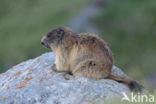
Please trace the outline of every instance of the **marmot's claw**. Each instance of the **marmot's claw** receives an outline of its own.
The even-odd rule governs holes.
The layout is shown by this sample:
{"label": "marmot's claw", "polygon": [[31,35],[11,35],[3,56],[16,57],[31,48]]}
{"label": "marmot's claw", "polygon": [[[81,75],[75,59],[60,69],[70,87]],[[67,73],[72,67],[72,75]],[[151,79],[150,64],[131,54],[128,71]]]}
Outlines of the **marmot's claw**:
{"label": "marmot's claw", "polygon": [[50,68],[55,72],[57,72],[57,69],[55,64]]}
{"label": "marmot's claw", "polygon": [[64,76],[65,79],[68,80],[72,79],[74,77],[68,73],[65,73]]}

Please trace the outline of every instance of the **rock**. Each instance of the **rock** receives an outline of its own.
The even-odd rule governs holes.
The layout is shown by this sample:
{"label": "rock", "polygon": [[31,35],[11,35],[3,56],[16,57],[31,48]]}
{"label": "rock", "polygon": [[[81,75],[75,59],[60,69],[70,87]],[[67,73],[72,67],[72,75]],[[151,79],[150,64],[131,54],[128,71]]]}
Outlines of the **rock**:
{"label": "rock", "polygon": [[[0,74],[0,104],[94,104],[104,104],[104,103],[107,98],[118,97],[122,97],[122,92],[130,93],[128,92],[130,92],[127,86],[125,86],[125,85],[112,80],[106,79],[96,80],[85,78],[74,78],[70,80],[65,80],[63,76],[64,73],[58,73],[54,72],[51,68],[54,62],[55,56],[53,53],[46,53],[34,59],[29,60],[18,65],[10,69],[6,72],[2,74]],[[114,66],[113,69],[113,73],[122,76],[126,75],[120,70],[120,69]]]}

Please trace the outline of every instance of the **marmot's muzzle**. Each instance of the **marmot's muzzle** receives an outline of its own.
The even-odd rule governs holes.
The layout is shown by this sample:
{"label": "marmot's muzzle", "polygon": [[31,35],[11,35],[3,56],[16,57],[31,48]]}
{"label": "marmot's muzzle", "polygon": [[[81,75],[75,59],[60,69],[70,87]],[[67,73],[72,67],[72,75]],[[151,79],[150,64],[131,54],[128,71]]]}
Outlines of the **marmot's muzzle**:
{"label": "marmot's muzzle", "polygon": [[51,48],[50,47],[47,43],[46,45],[45,42],[41,42],[42,45],[47,48]]}

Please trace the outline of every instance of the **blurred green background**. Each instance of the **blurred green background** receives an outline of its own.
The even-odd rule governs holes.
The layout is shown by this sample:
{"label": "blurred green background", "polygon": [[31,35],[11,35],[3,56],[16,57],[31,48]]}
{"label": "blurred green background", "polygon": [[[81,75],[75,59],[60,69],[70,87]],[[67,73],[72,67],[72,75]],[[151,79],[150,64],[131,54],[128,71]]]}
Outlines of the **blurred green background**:
{"label": "blurred green background", "polygon": [[103,38],[108,42],[110,46],[113,51],[115,59],[115,64],[119,67],[125,70],[132,77],[142,81],[142,83],[149,88],[151,88],[156,89],[156,0],[106,0],[109,1],[103,9],[103,14],[100,15],[95,21],[97,25],[103,32]]}
{"label": "blurred green background", "polygon": [[71,0],[12,0],[0,0],[0,72],[4,72],[4,71],[12,66],[21,62],[22,61],[32,58],[36,57],[42,53],[45,52],[45,48],[42,47],[40,43],[41,37],[53,28],[64,25],[68,22],[70,18],[78,12],[83,5],[85,5],[85,1],[83,0]]}
{"label": "blurred green background", "polygon": [[[156,83],[156,40],[156,0],[0,0],[0,73],[4,72],[9,68],[21,62],[31,58],[34,58],[45,52],[49,51],[44,48],[40,45],[40,41],[41,37],[51,29],[69,24],[72,18],[76,17],[80,12],[84,10],[83,8],[95,3],[97,7],[99,6],[101,10],[91,21],[94,26],[100,30],[101,35],[108,43],[114,53],[115,63],[118,67],[122,68],[127,74],[139,80],[146,86],[149,88],[155,89]],[[78,17],[81,18],[81,16]]]}

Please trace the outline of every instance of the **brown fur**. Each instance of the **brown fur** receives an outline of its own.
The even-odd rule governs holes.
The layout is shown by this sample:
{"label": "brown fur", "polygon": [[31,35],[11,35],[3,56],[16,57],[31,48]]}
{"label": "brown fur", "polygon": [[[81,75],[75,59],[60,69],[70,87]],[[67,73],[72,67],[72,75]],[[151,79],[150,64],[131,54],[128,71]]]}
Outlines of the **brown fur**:
{"label": "brown fur", "polygon": [[[56,62],[55,60],[56,67],[56,71],[62,71],[71,73],[74,76],[79,76],[91,78],[96,79],[101,79],[106,78],[115,80],[119,82],[125,83],[127,85],[132,89],[141,91],[141,86],[135,81],[131,80],[128,78],[124,78],[117,76],[112,75],[111,72],[113,64],[113,56],[111,51],[106,42],[97,36],[97,35],[89,33],[82,33],[78,34],[73,32],[68,28],[64,27],[59,28],[55,29],[42,38],[42,44],[45,44],[43,45],[50,48],[55,52],[56,56]],[[59,38],[59,39],[57,38],[58,36]]]}

